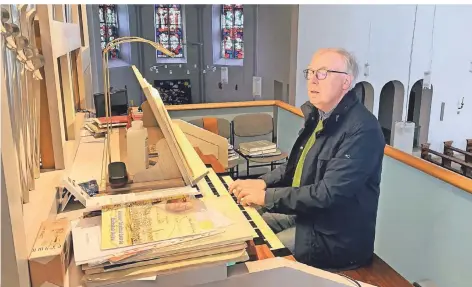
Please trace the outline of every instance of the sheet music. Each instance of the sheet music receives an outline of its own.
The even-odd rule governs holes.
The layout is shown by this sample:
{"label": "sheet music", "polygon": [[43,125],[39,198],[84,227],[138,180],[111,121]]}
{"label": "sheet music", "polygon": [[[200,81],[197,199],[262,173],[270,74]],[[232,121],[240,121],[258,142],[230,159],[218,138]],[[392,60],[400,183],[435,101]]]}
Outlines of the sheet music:
{"label": "sheet music", "polygon": [[202,238],[202,237],[214,235],[214,233],[209,233],[158,242],[153,242],[137,246],[131,246],[117,249],[101,250],[100,246],[101,242],[101,219],[100,215],[95,217],[87,218],[83,218],[79,220],[72,221],[72,233],[74,245],[73,244],[76,264],[79,265],[87,264],[92,265],[96,265],[111,261],[119,261],[151,250],[155,248],[161,249],[178,244]]}
{"label": "sheet music", "polygon": [[151,200],[121,205],[110,206],[102,210],[102,235],[101,248],[104,250],[138,245],[197,235],[210,232],[222,227],[228,226],[232,222],[221,214],[207,209],[202,201],[194,199],[183,202],[177,201],[163,201]]}

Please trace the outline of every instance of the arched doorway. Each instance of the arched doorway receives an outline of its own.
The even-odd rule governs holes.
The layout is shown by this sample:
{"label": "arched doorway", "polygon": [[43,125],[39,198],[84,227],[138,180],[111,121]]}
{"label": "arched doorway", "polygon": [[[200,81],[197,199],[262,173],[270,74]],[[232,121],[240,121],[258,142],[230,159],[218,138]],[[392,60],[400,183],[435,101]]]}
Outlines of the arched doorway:
{"label": "arched doorway", "polygon": [[360,102],[362,102],[364,105],[365,96],[365,92],[364,85],[360,82],[356,84],[353,89]]}
{"label": "arched doorway", "polygon": [[396,122],[401,121],[402,117],[404,98],[404,87],[402,83],[398,81],[394,80],[389,82],[384,85],[381,91],[380,95],[379,106],[378,119],[381,126],[387,144],[393,143],[394,127]]}
{"label": "arched doorway", "polygon": [[370,83],[363,81],[358,83],[357,83],[353,89],[359,99],[366,107],[370,112],[373,112],[374,98],[374,91],[373,87]]}
{"label": "arched doorway", "polygon": [[426,143],[428,140],[429,127],[431,108],[433,90],[433,86],[429,89],[423,89],[423,79],[419,80],[412,86],[409,97],[408,106],[407,121],[414,122],[415,124],[415,131],[414,136],[413,147],[419,147],[422,143]]}

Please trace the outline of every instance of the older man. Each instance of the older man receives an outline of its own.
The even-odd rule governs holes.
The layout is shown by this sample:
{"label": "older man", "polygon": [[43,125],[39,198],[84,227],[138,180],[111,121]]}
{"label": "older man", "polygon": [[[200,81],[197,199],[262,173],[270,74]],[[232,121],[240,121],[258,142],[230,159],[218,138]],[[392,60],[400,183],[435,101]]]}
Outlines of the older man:
{"label": "older man", "polygon": [[353,57],[343,49],[322,49],[315,53],[308,68],[303,71],[307,82],[309,101],[301,107],[305,119],[305,123],[292,149],[288,162],[258,179],[252,180],[237,180],[230,187],[230,192],[234,193],[243,205],[261,206],[266,212],[262,215],[281,240],[294,254],[298,261],[320,268],[331,270],[344,270],[357,268],[371,261],[374,248],[375,231],[383,155],[385,143],[380,126],[375,116],[367,110],[357,98],[352,88],[358,73],[358,67]]}

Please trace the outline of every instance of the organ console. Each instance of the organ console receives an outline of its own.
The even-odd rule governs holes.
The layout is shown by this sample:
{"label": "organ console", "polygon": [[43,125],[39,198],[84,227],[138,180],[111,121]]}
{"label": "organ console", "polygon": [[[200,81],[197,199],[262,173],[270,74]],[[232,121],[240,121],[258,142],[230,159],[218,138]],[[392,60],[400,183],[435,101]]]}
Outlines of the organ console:
{"label": "organ console", "polygon": [[256,247],[265,245],[275,257],[284,257],[288,259],[294,260],[294,258],[290,251],[286,248],[270,228],[255,208],[238,204],[234,195],[230,195],[228,191],[228,185],[232,183],[233,179],[229,175],[222,176],[218,176],[213,170],[209,168],[208,173],[197,185],[201,197],[210,197],[231,196],[235,204],[237,204],[241,212],[249,222],[253,229],[253,242]]}
{"label": "organ console", "polygon": [[[218,286],[230,286],[235,279],[239,285],[256,286],[270,282],[272,286],[285,286],[287,278],[292,282],[301,282],[303,276],[309,286],[320,286],[335,287],[339,286],[386,287],[406,287],[411,285],[384,262],[376,257],[372,265],[358,270],[344,272],[337,274],[300,264],[266,223],[256,208],[238,204],[235,197],[228,192],[228,187],[234,180],[227,173],[221,173],[221,167],[227,167],[227,158],[224,154],[227,149],[227,140],[223,141],[206,131],[195,129],[178,120],[171,119],[163,107],[155,104],[148,111],[152,110],[157,119],[158,126],[148,127],[150,145],[155,145],[155,166],[150,167],[142,175],[141,182],[130,182],[126,189],[115,190],[104,181],[102,173],[104,167],[110,162],[126,162],[126,127],[115,128],[111,131],[108,139],[82,135],[72,167],[65,174],[67,187],[84,205],[86,209],[73,211],[69,214],[60,214],[59,217],[82,218],[94,217],[95,210],[114,204],[119,204],[145,200],[180,189],[205,203],[220,201],[230,213],[235,222],[234,227],[230,225],[224,233],[236,235],[240,232],[244,234],[244,241],[225,245],[221,242],[206,243],[205,249],[194,252],[202,255],[189,254],[187,260],[184,253],[160,258],[152,258],[154,264],[138,261],[128,261],[129,269],[119,263],[109,266],[99,267],[96,274],[84,274],[88,267],[77,268],[73,259],[69,272],[76,278],[87,277],[85,285],[71,281],[70,286],[100,286],[100,282],[108,284],[122,282],[129,287],[144,286],[142,281],[133,281],[141,274],[159,274],[161,282],[175,283],[186,278],[202,278],[201,273],[213,274],[207,269],[214,265],[204,263],[214,255],[221,260],[215,263],[225,263],[224,267],[234,264],[218,276],[212,274],[201,286],[210,286],[212,281],[217,281]],[[99,185],[99,194],[93,197],[78,191],[77,184],[95,178]],[[240,245],[245,252],[239,257],[230,257]],[[245,270],[241,276],[233,276],[234,272],[241,272],[241,268]],[[168,275],[168,270],[173,270],[174,277]],[[213,157],[212,161],[205,161],[206,157]],[[214,159],[220,163],[220,168],[215,164]],[[145,86],[146,82],[141,79],[140,83]],[[109,149],[106,140],[110,141]],[[194,266],[193,270],[186,266]],[[342,277],[346,275],[353,279]]]}

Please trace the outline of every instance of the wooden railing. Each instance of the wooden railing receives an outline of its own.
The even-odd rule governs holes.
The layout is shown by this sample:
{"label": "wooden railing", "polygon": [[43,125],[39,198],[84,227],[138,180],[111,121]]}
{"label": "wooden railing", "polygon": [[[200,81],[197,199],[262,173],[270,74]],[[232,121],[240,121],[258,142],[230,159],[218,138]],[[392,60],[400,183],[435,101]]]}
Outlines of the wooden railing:
{"label": "wooden railing", "polygon": [[[384,152],[386,156],[390,157],[450,184],[470,193],[472,193],[472,179],[465,177],[460,174],[437,165],[394,148],[390,145],[386,145]],[[265,106],[275,106],[288,111],[303,118],[302,111],[298,108],[281,101],[275,100],[265,100],[263,101],[236,102],[218,103],[196,104],[166,106],[166,109],[170,111],[192,110],[207,109],[238,108]],[[472,139],[467,141],[467,151],[472,153]]]}

